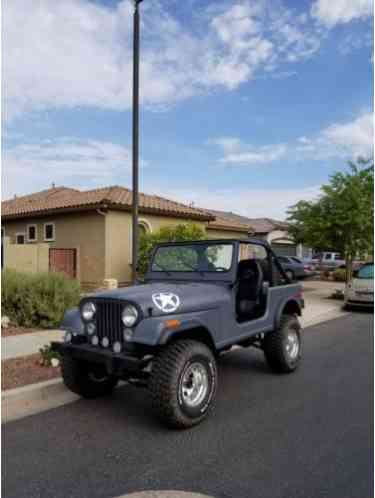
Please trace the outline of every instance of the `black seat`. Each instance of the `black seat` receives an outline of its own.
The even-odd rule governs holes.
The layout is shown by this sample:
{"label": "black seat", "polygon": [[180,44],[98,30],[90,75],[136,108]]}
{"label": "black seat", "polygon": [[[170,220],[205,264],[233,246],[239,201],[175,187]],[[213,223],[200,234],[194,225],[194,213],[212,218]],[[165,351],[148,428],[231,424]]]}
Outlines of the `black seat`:
{"label": "black seat", "polygon": [[241,316],[246,316],[253,315],[260,301],[263,279],[263,272],[261,266],[257,260],[253,259],[239,261],[238,269],[237,305],[237,314]]}

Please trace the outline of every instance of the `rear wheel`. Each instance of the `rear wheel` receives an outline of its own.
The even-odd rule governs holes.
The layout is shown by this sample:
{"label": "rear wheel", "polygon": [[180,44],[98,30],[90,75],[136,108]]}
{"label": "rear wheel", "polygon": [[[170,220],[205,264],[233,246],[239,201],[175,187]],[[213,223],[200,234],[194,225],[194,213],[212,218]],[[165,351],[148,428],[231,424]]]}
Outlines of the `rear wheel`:
{"label": "rear wheel", "polygon": [[155,359],[153,363],[149,387],[151,392],[154,410],[160,419],[168,425],[177,428],[188,428],[201,422],[207,415],[212,405],[215,396],[217,385],[217,371],[215,359],[209,348],[202,343],[191,340],[181,340],[167,346]]}
{"label": "rear wheel", "polygon": [[273,332],[266,334],[263,344],[264,353],[268,363],[273,370],[280,373],[288,373],[294,371],[297,367],[301,358],[301,326],[296,316],[290,315],[283,315],[281,318],[279,327]]}
{"label": "rear wheel", "polygon": [[66,355],[63,355],[61,363],[61,370],[64,383],[71,391],[85,398],[89,398],[90,399],[105,396],[111,394],[118,381],[118,379],[112,376],[108,375],[104,365],[85,362]]}

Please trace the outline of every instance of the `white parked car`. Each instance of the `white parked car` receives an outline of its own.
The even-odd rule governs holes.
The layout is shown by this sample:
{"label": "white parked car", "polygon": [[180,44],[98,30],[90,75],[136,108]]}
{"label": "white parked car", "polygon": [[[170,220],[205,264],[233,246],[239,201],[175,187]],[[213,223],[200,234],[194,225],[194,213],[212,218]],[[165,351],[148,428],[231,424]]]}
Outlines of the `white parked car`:
{"label": "white parked car", "polygon": [[374,263],[367,263],[358,270],[353,273],[353,277],[351,281],[347,283],[345,290],[345,308],[349,308],[353,306],[374,306]]}

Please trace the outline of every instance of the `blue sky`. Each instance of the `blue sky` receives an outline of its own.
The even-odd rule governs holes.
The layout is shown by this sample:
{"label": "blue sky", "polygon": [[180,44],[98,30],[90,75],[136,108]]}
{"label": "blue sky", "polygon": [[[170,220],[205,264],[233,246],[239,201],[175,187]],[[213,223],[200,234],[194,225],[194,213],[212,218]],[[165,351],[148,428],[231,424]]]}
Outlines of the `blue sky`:
{"label": "blue sky", "polygon": [[[371,0],[204,0],[146,0],[142,3],[141,86],[141,188],[147,193],[161,195],[198,206],[235,211],[250,216],[284,217],[286,208],[300,199],[313,199],[333,171],[344,168],[348,158],[372,155],[373,139],[373,52]],[[131,187],[131,5],[128,1],[46,0],[13,0],[3,5],[3,146],[2,190],[3,198],[48,188],[52,183],[86,189],[116,184]]]}

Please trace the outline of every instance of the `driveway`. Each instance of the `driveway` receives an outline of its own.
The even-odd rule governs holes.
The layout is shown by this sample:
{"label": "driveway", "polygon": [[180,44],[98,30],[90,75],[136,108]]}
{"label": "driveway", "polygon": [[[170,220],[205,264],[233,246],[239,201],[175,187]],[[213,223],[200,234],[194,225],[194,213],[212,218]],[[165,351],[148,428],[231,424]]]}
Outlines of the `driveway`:
{"label": "driveway", "polygon": [[301,322],[304,327],[317,324],[338,317],[347,315],[347,312],[342,309],[343,305],[343,300],[332,299],[330,296],[334,293],[336,289],[344,290],[345,284],[340,282],[321,281],[311,280],[307,280],[303,282],[305,305]]}
{"label": "driveway", "polygon": [[128,385],[118,389],[111,398],[90,401],[83,400],[3,426],[3,494],[8,498],[37,498],[44,497],[65,498],[110,498],[141,490],[178,490],[193,491],[219,498],[353,498],[373,496],[373,316],[369,313],[348,313],[343,317],[306,329],[304,336],[304,358],[299,369],[291,375],[275,375],[269,370],[259,350],[238,350],[223,357],[219,365],[219,389],[215,409],[209,418],[198,427],[185,431],[169,431],[159,424],[150,413],[150,399],[146,392]]}

